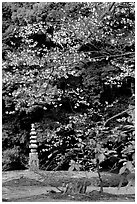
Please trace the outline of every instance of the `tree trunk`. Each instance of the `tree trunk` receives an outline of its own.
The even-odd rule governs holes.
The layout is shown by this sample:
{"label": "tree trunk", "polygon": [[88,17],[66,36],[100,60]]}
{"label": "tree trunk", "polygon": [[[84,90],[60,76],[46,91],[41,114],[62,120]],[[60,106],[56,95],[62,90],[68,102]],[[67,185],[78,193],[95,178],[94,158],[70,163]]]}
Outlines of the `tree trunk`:
{"label": "tree trunk", "polygon": [[102,179],[99,168],[99,160],[97,158],[97,172],[99,177],[100,185],[100,191],[102,194],[103,190],[103,183]]}

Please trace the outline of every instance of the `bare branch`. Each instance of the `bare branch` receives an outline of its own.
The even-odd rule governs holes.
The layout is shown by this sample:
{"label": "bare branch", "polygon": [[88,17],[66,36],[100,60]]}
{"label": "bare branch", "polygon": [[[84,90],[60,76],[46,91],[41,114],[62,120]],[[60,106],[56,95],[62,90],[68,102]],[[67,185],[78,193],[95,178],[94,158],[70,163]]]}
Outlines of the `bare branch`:
{"label": "bare branch", "polygon": [[[94,57],[89,58],[92,59],[103,59],[101,58],[105,59],[106,58],[107,59],[112,58],[125,57],[123,56],[134,55],[135,57],[135,52],[128,52],[126,53],[114,55],[105,55]],[[84,52],[86,55],[86,53],[90,53],[90,51],[88,52]]]}
{"label": "bare branch", "polygon": [[130,108],[129,108],[113,116],[107,120],[104,124],[105,128],[107,126],[110,121],[117,118],[125,113],[127,113],[129,111],[134,109],[134,107]]}

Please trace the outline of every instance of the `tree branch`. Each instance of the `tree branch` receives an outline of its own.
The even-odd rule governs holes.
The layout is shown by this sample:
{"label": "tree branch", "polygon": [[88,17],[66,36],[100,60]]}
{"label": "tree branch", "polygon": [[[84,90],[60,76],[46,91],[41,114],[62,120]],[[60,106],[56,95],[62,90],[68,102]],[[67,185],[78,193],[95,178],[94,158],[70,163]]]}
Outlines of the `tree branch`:
{"label": "tree branch", "polygon": [[106,12],[101,15],[100,19],[101,21],[103,17],[104,18],[105,15],[111,13],[112,11],[113,6],[114,7],[115,2],[113,2],[110,6],[108,10]]}
{"label": "tree branch", "polygon": [[[106,58],[112,58],[121,57],[134,54],[135,56],[135,52],[128,52],[126,53],[114,55],[112,55],[100,56],[91,58],[91,59],[95,59]],[[85,53],[89,53],[91,51],[87,52],[83,52]]]}
{"label": "tree branch", "polygon": [[122,112],[117,114],[113,116],[107,120],[106,121],[104,124],[104,127],[106,127],[111,120],[115,119],[120,116],[123,115],[123,114],[128,112],[129,111],[135,109],[133,108],[128,109],[130,108],[126,109],[127,110],[123,111]]}

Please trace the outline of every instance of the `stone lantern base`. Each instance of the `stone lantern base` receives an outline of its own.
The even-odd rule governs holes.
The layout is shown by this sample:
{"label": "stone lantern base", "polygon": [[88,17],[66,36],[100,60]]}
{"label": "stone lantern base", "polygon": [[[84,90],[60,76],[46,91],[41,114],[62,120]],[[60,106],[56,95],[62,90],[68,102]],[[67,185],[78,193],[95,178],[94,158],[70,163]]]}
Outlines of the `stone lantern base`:
{"label": "stone lantern base", "polygon": [[30,170],[34,171],[39,169],[39,164],[38,153],[36,152],[32,152],[30,153],[29,154],[29,170]]}

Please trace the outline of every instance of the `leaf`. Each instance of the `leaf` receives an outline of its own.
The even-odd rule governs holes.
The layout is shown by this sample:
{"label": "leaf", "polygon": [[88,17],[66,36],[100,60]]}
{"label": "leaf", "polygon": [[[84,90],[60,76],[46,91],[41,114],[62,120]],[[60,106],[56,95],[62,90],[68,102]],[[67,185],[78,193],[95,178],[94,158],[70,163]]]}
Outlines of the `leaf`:
{"label": "leaf", "polygon": [[101,149],[101,145],[99,144],[97,144],[95,149],[95,153],[99,153]]}
{"label": "leaf", "polygon": [[134,162],[135,160],[135,153],[133,153],[132,158]]}
{"label": "leaf", "polygon": [[96,159],[91,159],[91,162],[94,164],[96,164]]}
{"label": "leaf", "polygon": [[99,153],[97,157],[99,161],[99,163],[100,163],[105,160],[105,156],[102,152],[100,155]]}
{"label": "leaf", "polygon": [[124,166],[119,170],[119,174],[121,174],[125,172],[126,168],[126,166]]}
{"label": "leaf", "polygon": [[69,167],[68,171],[73,171],[75,167],[75,161],[71,159],[70,163],[70,167]]}
{"label": "leaf", "polygon": [[80,165],[76,163],[74,166],[74,167],[78,172],[80,169]]}
{"label": "leaf", "polygon": [[73,171],[74,169],[74,165],[71,165],[68,170],[69,171]]}
{"label": "leaf", "polygon": [[122,162],[126,162],[126,161],[125,157],[124,159],[120,159],[119,162],[119,163]]}
{"label": "leaf", "polygon": [[134,126],[132,125],[125,125],[123,129],[123,131],[125,131],[134,130]]}
{"label": "leaf", "polygon": [[52,152],[48,157],[48,159],[52,156]]}
{"label": "leaf", "polygon": [[118,153],[114,150],[107,150],[109,151],[105,152],[105,155],[109,155],[112,154],[110,155],[115,154]]}
{"label": "leaf", "polygon": [[75,164],[75,161],[71,159],[70,164],[71,165]]}
{"label": "leaf", "polygon": [[127,161],[126,166],[127,169],[132,170],[133,168],[132,162],[131,161]]}

